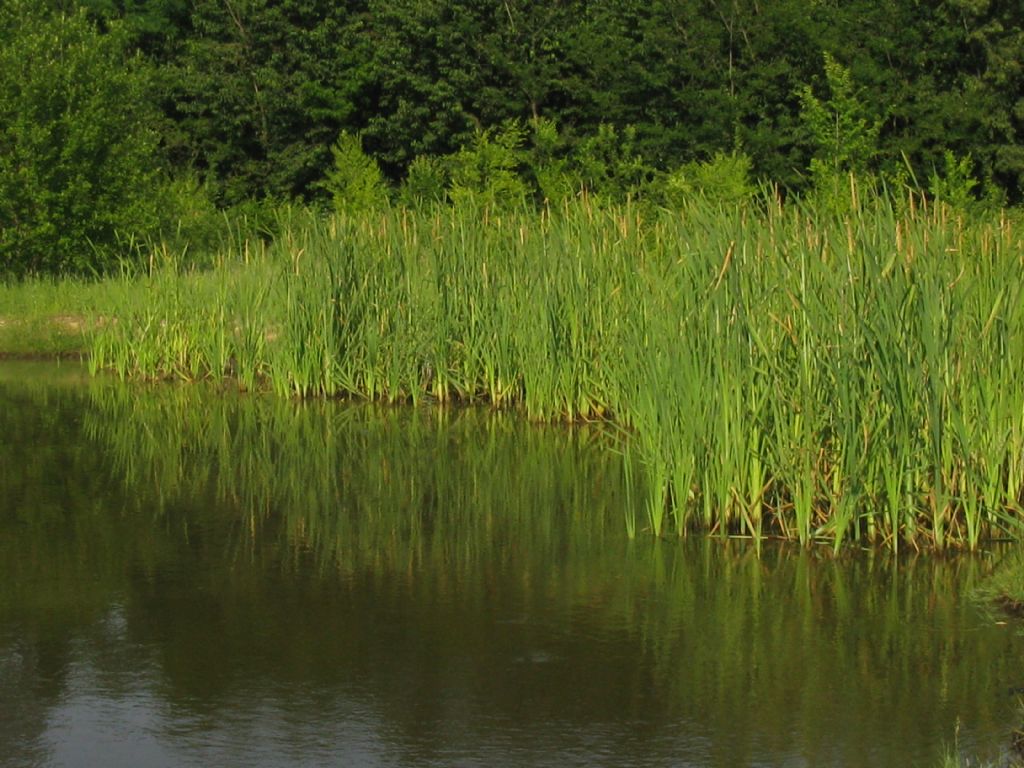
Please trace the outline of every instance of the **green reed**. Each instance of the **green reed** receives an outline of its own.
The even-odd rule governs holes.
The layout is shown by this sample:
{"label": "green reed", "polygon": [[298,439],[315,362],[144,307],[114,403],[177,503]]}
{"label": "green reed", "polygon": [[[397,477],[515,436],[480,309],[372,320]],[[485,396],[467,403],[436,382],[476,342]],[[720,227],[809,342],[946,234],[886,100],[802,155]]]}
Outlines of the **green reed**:
{"label": "green reed", "polygon": [[390,402],[465,401],[520,408],[533,420],[605,419],[616,423],[635,460],[651,532],[703,530],[761,538],[776,535],[807,541],[882,543],[894,550],[906,545],[966,546],[1020,531],[1024,463],[1024,304],[1020,278],[1024,251],[1016,227],[1006,217],[965,220],[943,208],[928,209],[877,199],[841,214],[767,200],[728,210],[698,201],[676,212],[594,207],[584,200],[553,212],[496,212],[468,207],[420,213],[398,210],[329,219],[293,210],[274,244],[264,250],[241,244],[208,272],[181,272],[172,261],[136,284],[95,339],[92,365],[122,374],[191,379],[232,377],[244,388],[269,388],[283,395],[356,397]]}

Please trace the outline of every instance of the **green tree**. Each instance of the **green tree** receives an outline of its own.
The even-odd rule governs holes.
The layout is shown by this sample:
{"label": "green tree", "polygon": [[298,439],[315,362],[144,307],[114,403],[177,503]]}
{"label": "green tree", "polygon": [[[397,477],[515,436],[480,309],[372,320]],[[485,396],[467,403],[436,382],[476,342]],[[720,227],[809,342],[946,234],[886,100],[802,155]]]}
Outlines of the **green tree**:
{"label": "green tree", "polygon": [[194,166],[211,183],[221,204],[234,204],[248,198],[307,198],[316,194],[317,185],[331,165],[330,147],[342,129],[357,130],[365,110],[359,100],[371,41],[363,32],[362,4],[314,0],[193,0],[189,32],[167,72],[168,110],[174,129],[167,137],[168,150],[178,165]]}
{"label": "green tree", "polygon": [[1018,0],[947,0],[942,7],[949,17],[949,26],[961,32],[959,54],[962,98],[960,108],[967,121],[966,132],[972,139],[971,143],[960,148],[962,153],[970,152],[983,174],[1009,193],[1012,202],[1020,202],[1024,197],[1024,20]]}
{"label": "green tree", "polygon": [[115,20],[122,29],[126,39],[133,48],[155,60],[165,60],[173,51],[176,45],[188,30],[190,0],[49,0],[54,9],[66,13],[73,13],[83,7],[90,17],[104,27]]}
{"label": "green tree", "polygon": [[332,169],[328,171],[324,186],[331,195],[335,210],[342,212],[355,213],[377,210],[387,205],[388,199],[388,189],[379,166],[374,159],[365,154],[359,137],[343,131],[336,143],[331,148],[334,164]]}
{"label": "green tree", "polygon": [[480,25],[482,33],[477,43],[477,58],[483,71],[483,84],[472,100],[469,109],[482,120],[498,122],[510,119],[538,120],[542,118],[555,119],[571,103],[580,86],[581,69],[571,55],[579,32],[579,20],[585,16],[586,4],[577,0],[558,0],[540,3],[532,0],[503,0],[483,5]]}
{"label": "green tree", "polygon": [[534,186],[539,196],[538,202],[556,208],[561,207],[567,200],[580,193],[583,187],[583,181],[576,169],[572,165],[567,141],[554,122],[543,117],[531,121],[531,142],[527,153],[526,162],[532,176]]}
{"label": "green tree", "polygon": [[389,177],[399,178],[416,155],[444,156],[471,142],[474,132],[496,123],[473,114],[470,99],[483,87],[483,71],[475,49],[481,35],[479,18],[474,4],[441,2],[436,0],[369,0],[366,32],[374,41],[368,67],[368,87],[373,107],[366,120],[366,146],[380,158]]}
{"label": "green tree", "polygon": [[254,198],[315,198],[332,163],[331,146],[342,130],[362,135],[366,151],[393,182],[406,177],[414,157],[441,159],[472,143],[477,134],[515,119],[529,126],[545,120],[560,127],[552,153],[538,133],[531,152],[548,152],[547,160],[526,161],[548,201],[580,191],[568,158],[592,151],[594,138],[611,127],[619,138],[632,129],[631,150],[645,167],[668,171],[741,149],[751,160],[751,174],[795,189],[807,184],[807,167],[849,167],[858,148],[835,147],[835,128],[859,142],[857,123],[832,122],[824,144],[814,105],[863,118],[863,129],[874,134],[869,170],[910,169],[919,180],[943,165],[945,150],[973,158],[977,176],[1020,200],[1024,174],[1024,34],[1017,0],[846,0],[839,2],[704,0],[465,0],[46,0],[45,7],[71,12],[81,3],[101,31],[117,27],[120,39],[156,64],[161,142],[173,166],[191,168],[223,206]]}
{"label": "green tree", "polygon": [[[367,121],[366,144],[378,154],[389,174],[397,179],[414,156],[451,154],[472,141],[476,133],[517,120],[524,123],[544,117],[563,123],[560,117],[571,113],[567,105],[588,100],[593,95],[583,85],[584,64],[573,54],[579,47],[576,40],[587,4],[577,0],[559,0],[543,3],[514,0],[478,0],[460,3],[416,0],[370,0],[368,8],[368,32],[374,40],[369,82],[373,112]],[[565,124],[578,125],[583,133],[590,127],[571,118]]]}
{"label": "green tree", "polygon": [[970,155],[957,158],[952,151],[947,150],[944,157],[944,167],[941,172],[937,168],[930,174],[928,191],[936,199],[947,204],[957,211],[966,212],[976,207],[977,202],[975,190],[980,184],[973,174],[973,161]]}
{"label": "green tree", "polygon": [[707,161],[689,163],[666,175],[660,182],[661,197],[666,205],[677,208],[696,197],[702,197],[707,200],[725,206],[734,206],[750,200],[757,190],[751,180],[751,159],[742,152],[735,151],[728,154],[720,152]]}
{"label": "green tree", "polygon": [[853,0],[829,6],[825,22],[818,36],[819,45],[847,67],[852,81],[856,84],[856,96],[867,112],[881,119],[874,164],[890,177],[911,171],[916,179],[923,180],[942,162],[947,147],[966,154],[974,140],[965,118],[965,95],[960,81],[964,58],[960,46],[962,31],[941,7],[941,3],[921,3],[914,0],[896,0],[884,3],[874,0]]}
{"label": "green tree", "polygon": [[600,0],[589,4],[580,19],[578,32],[568,43],[575,78],[573,97],[561,114],[551,115],[561,126],[571,126],[579,137],[599,135],[602,125],[612,128],[620,137],[630,125],[632,149],[648,164],[661,167],[677,165],[731,145],[735,115],[728,91],[727,62],[720,54],[722,28],[703,3],[666,0]]}
{"label": "green tree", "polygon": [[118,240],[150,231],[157,221],[158,153],[149,88],[150,73],[139,58],[126,55],[123,31],[115,24],[107,34],[100,34],[82,11],[67,15],[42,12],[29,0],[7,0],[0,8],[0,271],[21,275],[33,273],[82,273],[108,270],[119,260]]}
{"label": "green tree", "polygon": [[809,159],[800,113],[799,88],[820,71],[823,47],[822,36],[831,26],[830,16],[837,3],[809,3],[805,0],[774,0],[768,4],[717,0],[715,16],[724,32],[718,54],[722,76],[727,82],[734,124],[728,143],[720,141],[702,154],[698,161],[719,152],[731,153],[740,149],[751,158],[753,176],[770,179],[786,187],[800,187]]}
{"label": "green tree", "polygon": [[859,97],[848,69],[841,65],[830,54],[824,53],[824,64],[827,96],[818,97],[810,86],[805,86],[801,91],[802,114],[814,151],[810,164],[810,172],[815,191],[820,201],[834,207],[845,207],[850,200],[848,175],[866,179],[875,169],[881,120],[873,116]]}

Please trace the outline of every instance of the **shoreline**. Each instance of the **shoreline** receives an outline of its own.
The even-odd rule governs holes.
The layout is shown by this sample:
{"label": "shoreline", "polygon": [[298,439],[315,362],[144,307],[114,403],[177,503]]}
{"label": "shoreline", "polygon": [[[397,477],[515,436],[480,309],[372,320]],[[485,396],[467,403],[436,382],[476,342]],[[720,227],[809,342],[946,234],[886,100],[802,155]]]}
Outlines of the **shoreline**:
{"label": "shoreline", "polygon": [[58,314],[22,318],[0,315],[0,360],[61,360],[72,359],[87,360],[89,355],[89,345],[86,335],[91,324],[88,316]]}

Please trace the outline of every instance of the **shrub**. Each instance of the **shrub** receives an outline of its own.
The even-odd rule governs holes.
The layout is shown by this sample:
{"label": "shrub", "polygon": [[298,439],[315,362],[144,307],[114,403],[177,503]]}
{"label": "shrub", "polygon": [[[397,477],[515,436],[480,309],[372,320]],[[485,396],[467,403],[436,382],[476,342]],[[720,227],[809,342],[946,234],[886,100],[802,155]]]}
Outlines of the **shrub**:
{"label": "shrub", "polygon": [[106,33],[99,33],[82,11],[68,16],[45,13],[29,0],[9,0],[0,6],[0,271],[15,276],[46,273],[101,273],[116,267],[125,254],[119,244],[151,232],[157,221],[158,179],[156,120],[149,93],[151,75],[140,59],[129,56],[123,34],[115,23]]}
{"label": "shrub", "polygon": [[378,209],[388,205],[388,188],[377,162],[363,151],[360,137],[343,131],[331,150],[335,165],[328,173],[323,186],[331,195],[335,209],[340,212],[359,213]]}
{"label": "shrub", "polygon": [[518,122],[508,122],[499,129],[493,128],[478,132],[470,145],[450,156],[450,183],[449,196],[455,205],[474,204],[489,208],[508,208],[522,206],[526,200],[527,186],[518,172],[522,161],[522,149],[525,139],[525,131]]}
{"label": "shrub", "polygon": [[405,179],[399,191],[399,199],[402,205],[415,210],[426,208],[444,202],[447,196],[448,177],[441,161],[433,157],[421,155],[416,157],[410,165]]}
{"label": "shrub", "polygon": [[583,184],[579,174],[572,169],[567,143],[553,121],[541,118],[532,121],[532,140],[527,162],[533,178],[540,202],[558,209],[581,191]]}
{"label": "shrub", "polygon": [[745,153],[735,151],[728,154],[718,152],[711,160],[688,163],[665,177],[661,184],[663,201],[670,207],[680,207],[693,198],[699,196],[713,203],[725,205],[735,205],[750,199],[756,191],[751,179],[752,160]]}
{"label": "shrub", "polygon": [[574,157],[582,183],[588,194],[599,202],[606,203],[621,202],[638,197],[649,182],[651,172],[635,148],[636,133],[634,127],[627,127],[620,132],[613,125],[601,124],[596,132],[581,141]]}
{"label": "shrub", "polygon": [[942,173],[934,169],[929,179],[929,192],[936,199],[961,212],[966,212],[977,205],[975,191],[980,182],[973,175],[973,160],[969,154],[958,158],[950,149],[944,152],[944,168]]}

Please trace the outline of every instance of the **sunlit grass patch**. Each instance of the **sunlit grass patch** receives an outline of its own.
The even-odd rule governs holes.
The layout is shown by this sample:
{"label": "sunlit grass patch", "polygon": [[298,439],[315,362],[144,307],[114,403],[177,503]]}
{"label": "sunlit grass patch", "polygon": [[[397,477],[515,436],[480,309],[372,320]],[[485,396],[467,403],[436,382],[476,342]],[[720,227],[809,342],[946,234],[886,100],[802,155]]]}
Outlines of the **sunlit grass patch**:
{"label": "sunlit grass patch", "polygon": [[92,333],[109,315],[109,308],[112,296],[110,284],[71,279],[38,278],[9,283],[0,281],[0,355],[39,357],[82,354],[88,350]]}

